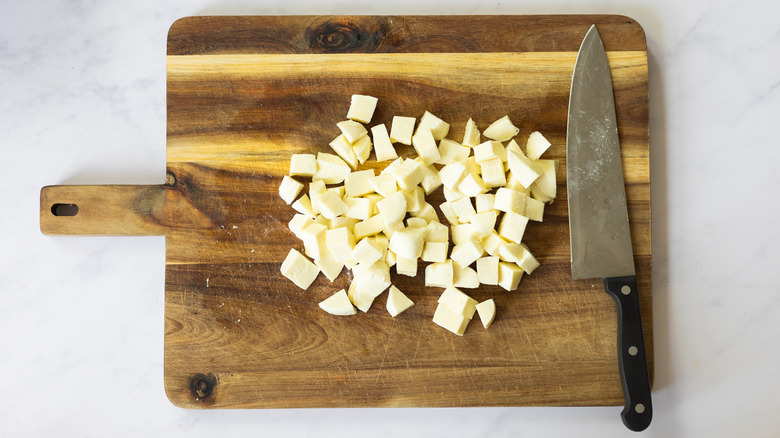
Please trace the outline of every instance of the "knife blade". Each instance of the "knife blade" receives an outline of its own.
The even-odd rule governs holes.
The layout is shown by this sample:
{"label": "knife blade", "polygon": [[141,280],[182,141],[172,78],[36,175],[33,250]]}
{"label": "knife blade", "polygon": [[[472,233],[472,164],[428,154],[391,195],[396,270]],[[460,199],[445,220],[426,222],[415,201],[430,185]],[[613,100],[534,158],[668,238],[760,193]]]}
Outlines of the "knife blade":
{"label": "knife blade", "polygon": [[652,418],[652,406],[631,240],[611,74],[604,45],[594,24],[583,39],[574,67],[569,104],[567,132],[567,186],[571,248],[572,279],[602,278],[606,292],[611,295],[616,303],[618,320],[618,361],[625,402],[621,417],[627,428],[640,432],[648,427]]}

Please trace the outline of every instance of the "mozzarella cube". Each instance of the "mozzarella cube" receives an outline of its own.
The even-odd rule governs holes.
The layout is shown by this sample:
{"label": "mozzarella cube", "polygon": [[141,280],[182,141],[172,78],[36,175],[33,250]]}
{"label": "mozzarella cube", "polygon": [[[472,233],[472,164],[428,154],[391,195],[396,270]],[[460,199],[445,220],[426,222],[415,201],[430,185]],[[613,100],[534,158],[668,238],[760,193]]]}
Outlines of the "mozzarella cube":
{"label": "mozzarella cube", "polygon": [[413,306],[414,303],[396,287],[391,285],[389,290],[386,308],[393,318]]}
{"label": "mozzarella cube", "polygon": [[386,227],[382,232],[386,237],[391,238],[394,233],[405,228],[405,227],[402,221],[399,221],[399,222],[389,227]]}
{"label": "mozzarella cube", "polygon": [[476,305],[477,312],[483,325],[483,327],[487,329],[492,323],[494,320],[496,312],[496,308],[495,303],[493,299],[488,299],[488,300],[481,302]]}
{"label": "mozzarella cube", "polygon": [[470,319],[450,310],[446,306],[440,305],[436,308],[433,318],[434,323],[459,336],[463,336]]}
{"label": "mozzarella cube", "polygon": [[328,229],[333,229],[345,227],[351,230],[355,227],[354,226],[358,221],[358,219],[351,218],[343,216],[341,216],[329,220]]}
{"label": "mozzarella cube", "polygon": [[499,252],[500,247],[508,243],[508,241],[503,238],[497,232],[493,231],[487,236],[481,242],[486,252],[492,256],[497,256]]}
{"label": "mozzarella cube", "polygon": [[484,250],[480,242],[470,238],[469,240],[453,247],[450,255],[450,259],[462,268],[468,267],[484,254]]}
{"label": "mozzarella cube", "polygon": [[551,203],[554,199],[543,192],[538,186],[535,181],[529,188],[530,194],[532,198],[544,203]]}
{"label": "mozzarella cube", "polygon": [[358,197],[372,192],[373,190],[370,184],[371,179],[375,178],[374,171],[369,169],[350,173],[345,177],[344,184],[346,195],[350,197]]}
{"label": "mozzarella cube", "polygon": [[305,290],[313,283],[320,271],[318,267],[295,249],[291,249],[280,268],[282,275],[289,279],[298,287]]}
{"label": "mozzarella cube", "polygon": [[425,202],[425,192],[421,187],[417,186],[411,190],[402,192],[406,200],[406,211],[412,213],[417,212]]}
{"label": "mozzarella cube", "polygon": [[344,201],[348,207],[346,212],[344,213],[347,218],[351,218],[359,220],[365,220],[371,218],[373,211],[373,204],[369,198],[356,198],[346,197]]}
{"label": "mozzarella cube", "polygon": [[398,158],[397,152],[392,144],[391,139],[384,124],[380,124],[371,128],[372,138],[373,136],[374,149],[377,161],[389,161]]}
{"label": "mozzarella cube", "polygon": [[411,145],[411,141],[416,121],[415,117],[394,116],[392,122],[390,133],[390,138],[392,142],[401,143],[405,145]]}
{"label": "mozzarella cube", "polygon": [[431,241],[425,243],[423,252],[421,257],[423,261],[428,262],[445,262],[447,258],[448,242],[429,242]]}
{"label": "mozzarella cube", "polygon": [[342,263],[352,259],[354,247],[355,247],[355,236],[345,227],[340,227],[325,231],[325,241],[328,252],[338,261],[342,262]]}
{"label": "mozzarella cube", "polygon": [[517,179],[524,188],[529,188],[534,181],[544,173],[540,166],[526,157],[522,152],[516,142],[512,139],[507,148],[507,163],[513,177]]}
{"label": "mozzarella cube", "polygon": [[416,259],[420,257],[422,253],[424,245],[424,229],[412,228],[405,228],[394,233],[390,239],[389,249],[393,251],[398,257],[409,259]]}
{"label": "mozzarella cube", "polygon": [[517,289],[523,274],[523,270],[519,266],[514,263],[508,262],[499,262],[499,280],[498,284],[507,291],[511,291]]}
{"label": "mozzarella cube", "polygon": [[452,260],[447,260],[443,262],[432,263],[425,268],[425,287],[449,287],[453,285],[454,275]]}
{"label": "mozzarella cube", "polygon": [[485,184],[481,177],[476,173],[470,173],[466,175],[458,186],[458,190],[466,196],[469,197],[475,197],[480,194],[485,193],[489,190],[488,189]]}
{"label": "mozzarella cube", "polygon": [[400,157],[395,160],[386,166],[380,173],[381,174],[391,174],[393,170],[397,168],[399,166],[404,162],[405,158],[401,157]]}
{"label": "mozzarella cube", "polygon": [[539,221],[539,222],[543,221],[544,203],[540,201],[533,198],[527,198],[526,201],[524,215],[528,217],[530,220]]}
{"label": "mozzarella cube", "polygon": [[453,263],[454,277],[454,286],[461,288],[478,288],[480,284],[477,272],[473,269],[469,267],[465,267],[463,268],[459,267],[457,263]]}
{"label": "mozzarella cube", "polygon": [[439,205],[440,210],[445,217],[452,226],[459,223],[458,217],[453,208],[451,202],[445,202]]}
{"label": "mozzarella cube", "polygon": [[421,218],[415,217],[411,217],[407,219],[407,228],[413,228],[426,229],[420,231],[424,233],[424,234],[427,233],[427,221]]}
{"label": "mozzarella cube", "polygon": [[461,162],[457,161],[453,161],[442,168],[438,173],[443,186],[449,189],[455,189],[466,174],[466,166]]}
{"label": "mozzarella cube", "polygon": [[476,198],[476,213],[482,213],[494,210],[495,194],[479,194]]}
{"label": "mozzarella cube", "polygon": [[527,196],[525,194],[503,187],[497,190],[495,198],[494,208],[499,211],[506,212],[510,212],[518,214],[524,214],[527,200]]}
{"label": "mozzarella cube", "polygon": [[435,140],[440,140],[446,137],[446,136],[449,131],[449,124],[427,111],[422,116],[416,132],[423,130],[430,130]]}
{"label": "mozzarella cube", "polygon": [[538,160],[543,153],[552,145],[539,131],[533,131],[530,135],[527,141],[526,146],[526,153],[529,159],[534,160]]}
{"label": "mozzarella cube", "polygon": [[484,130],[483,135],[497,141],[506,141],[517,135],[520,129],[513,125],[508,115],[497,120]]}
{"label": "mozzarella cube", "polygon": [[315,214],[319,214],[319,209],[318,204],[320,195],[325,192],[326,188],[325,182],[321,180],[313,180],[309,185],[309,195],[312,206],[312,210]]}
{"label": "mozzarella cube", "polygon": [[511,212],[505,212],[500,224],[498,231],[499,235],[515,243],[520,243],[528,222],[528,217]]}
{"label": "mozzarella cube", "polygon": [[499,256],[505,261],[515,263],[525,272],[529,274],[541,265],[524,244],[518,244],[510,243],[501,247],[499,251]]}
{"label": "mozzarella cube", "polygon": [[495,158],[483,161],[480,165],[482,178],[486,187],[489,188],[506,186],[507,182],[506,175],[503,163],[500,158]]}
{"label": "mozzarella cube", "polygon": [[398,191],[398,186],[396,181],[392,174],[387,173],[374,176],[368,179],[368,182],[372,190],[384,197],[386,197]]}
{"label": "mozzarella cube", "polygon": [[450,310],[459,314],[471,320],[476,310],[477,301],[467,295],[455,287],[447,287],[443,292],[437,302],[441,305],[446,307]]}
{"label": "mozzarella cube", "polygon": [[387,267],[392,267],[396,265],[397,256],[392,251],[388,249],[386,252],[385,257],[385,263],[389,266]]}
{"label": "mozzarella cube", "polygon": [[319,197],[319,208],[323,216],[328,219],[332,219],[345,213],[349,206],[339,197],[335,191],[327,190]]}
{"label": "mozzarella cube", "polygon": [[329,143],[329,146],[350,166],[353,171],[358,167],[358,159],[354,152],[352,145],[343,133]]}
{"label": "mozzarella cube", "polygon": [[303,184],[290,177],[285,174],[279,187],[279,194],[282,200],[286,202],[289,206],[296,198],[303,188]]}
{"label": "mozzarella cube", "polygon": [[388,227],[400,221],[405,217],[407,210],[407,203],[405,193],[400,191],[392,194],[377,203],[377,207],[386,227]]}
{"label": "mozzarella cube", "polygon": [[316,260],[323,257],[327,251],[325,240],[325,233],[328,229],[327,226],[316,222],[312,222],[303,227],[298,236],[302,241],[304,245],[304,251],[306,255]]}
{"label": "mozzarella cube", "polygon": [[451,229],[452,233],[452,240],[454,245],[458,245],[464,243],[473,238],[473,227],[469,222],[464,224],[460,224],[452,225]]}
{"label": "mozzarella cube", "polygon": [[382,231],[385,227],[384,218],[383,220],[382,216],[377,214],[367,219],[357,223],[354,227],[354,234],[356,239],[361,239],[368,236],[372,236]]}
{"label": "mozzarella cube", "polygon": [[362,312],[367,312],[370,308],[375,298],[372,294],[368,293],[362,289],[359,288],[356,281],[353,281],[350,285],[348,293],[348,297],[353,304]]}
{"label": "mozzarella cube", "polygon": [[396,266],[395,264],[397,274],[404,275],[412,277],[416,276],[417,272],[417,265],[418,267],[417,259],[407,259],[402,257],[396,256]]}
{"label": "mozzarella cube", "polygon": [[457,216],[460,223],[468,223],[472,215],[476,214],[476,211],[474,209],[470,198],[465,197],[452,202],[451,205],[453,210]]}
{"label": "mozzarella cube", "polygon": [[453,189],[449,189],[445,186],[443,189],[443,194],[447,202],[453,202],[462,198],[466,198],[466,195],[459,191],[457,188]]}
{"label": "mozzarella cube", "polygon": [[364,136],[357,140],[356,142],[352,144],[352,148],[360,164],[365,163],[368,159],[373,145],[369,136]]}
{"label": "mozzarella cube", "polygon": [[429,129],[418,129],[415,135],[413,136],[412,141],[413,146],[416,152],[421,159],[423,165],[426,166],[435,163],[441,159],[440,154],[433,135]]}
{"label": "mozzarella cube", "polygon": [[353,120],[363,123],[369,123],[372,117],[376,107],[378,99],[375,97],[364,95],[352,95],[351,100],[351,104],[347,114],[347,118]]}
{"label": "mozzarella cube", "polygon": [[337,261],[334,256],[326,251],[323,257],[314,261],[314,262],[320,269],[323,274],[332,282],[336,279],[341,272],[344,266],[342,262]]}
{"label": "mozzarella cube", "polygon": [[310,223],[313,223],[313,219],[303,214],[295,214],[288,224],[288,227],[293,233],[296,237],[300,238],[300,234],[303,228]]}
{"label": "mozzarella cube", "polygon": [[292,205],[292,208],[300,213],[313,218],[316,216],[312,208],[312,205],[309,197],[305,194],[301,198],[297,199]]}
{"label": "mozzarella cube", "polygon": [[367,131],[363,124],[352,120],[345,120],[347,121],[338,122],[337,127],[339,128],[346,139],[350,144],[354,144],[360,138],[367,135]]}
{"label": "mozzarella cube", "polygon": [[423,170],[423,166],[417,161],[410,159],[405,159],[402,163],[392,170],[391,174],[393,175],[396,180],[399,187],[403,190],[407,191],[418,185],[423,180],[425,173]]}
{"label": "mozzarella cube", "polygon": [[487,141],[474,147],[474,158],[476,163],[481,163],[488,160],[498,158],[503,161],[507,161],[507,154],[503,145],[498,141]]}
{"label": "mozzarella cube", "polygon": [[299,176],[312,177],[316,171],[317,167],[316,157],[312,154],[293,154],[291,158],[289,176]]}
{"label": "mozzarella cube", "polygon": [[440,140],[438,149],[439,151],[440,159],[436,161],[436,164],[441,164],[445,165],[450,163],[453,161],[462,161],[467,159],[470,154],[470,148],[462,145],[461,144],[449,139],[444,138]]}
{"label": "mozzarella cube", "polygon": [[[426,195],[429,195],[438,188],[442,186],[442,182],[437,169],[432,165],[427,166],[421,166],[424,176],[420,184],[424,190]],[[419,157],[414,160],[421,163],[421,159]]]}
{"label": "mozzarella cube", "polygon": [[341,289],[330,297],[319,303],[319,307],[331,314],[339,316],[344,316],[353,315],[357,313],[348,296],[345,290]]}
{"label": "mozzarella cube", "polygon": [[508,188],[522,193],[526,195],[526,196],[530,196],[530,190],[522,185],[517,178],[516,179],[510,170],[507,176],[507,181],[506,188]]}
{"label": "mozzarella cube", "polygon": [[384,255],[383,250],[370,238],[362,238],[354,248],[352,258],[360,264],[369,265],[369,266],[380,260]]}
{"label": "mozzarella cube", "polygon": [[449,239],[449,230],[447,226],[442,224],[436,220],[429,222],[426,227],[426,233],[425,242],[441,242],[448,243]]}
{"label": "mozzarella cube", "polygon": [[469,221],[472,226],[473,237],[478,240],[481,240],[491,234],[494,230],[497,218],[497,212],[494,210],[482,213],[477,213],[471,216]]}
{"label": "mozzarella cube", "polygon": [[557,190],[556,177],[557,160],[545,160],[541,159],[534,162],[542,169],[542,175],[537,179],[534,182],[544,195],[550,198],[555,198]]}
{"label": "mozzarella cube", "polygon": [[475,122],[470,118],[467,123],[465,129],[464,136],[462,144],[469,147],[473,147],[477,146],[480,142],[480,133],[477,126]]}
{"label": "mozzarella cube", "polygon": [[364,291],[376,297],[390,286],[390,272],[389,267],[382,259],[371,265],[359,263],[353,267],[353,272],[354,278],[357,283],[356,289]]}
{"label": "mozzarella cube", "polygon": [[426,202],[424,200],[422,204],[416,212],[412,213],[414,217],[422,219],[426,221],[426,224],[434,221],[438,222],[438,216],[436,212],[432,206]]}
{"label": "mozzarella cube", "polygon": [[347,174],[351,172],[350,166],[343,160],[337,156],[331,154],[319,152],[317,156],[317,170],[313,176],[313,180],[321,180],[326,184],[337,184],[343,182]]}
{"label": "mozzarella cube", "polygon": [[492,256],[477,258],[476,265],[478,278],[480,283],[488,285],[497,285],[499,278],[499,264],[500,260],[499,257]]}

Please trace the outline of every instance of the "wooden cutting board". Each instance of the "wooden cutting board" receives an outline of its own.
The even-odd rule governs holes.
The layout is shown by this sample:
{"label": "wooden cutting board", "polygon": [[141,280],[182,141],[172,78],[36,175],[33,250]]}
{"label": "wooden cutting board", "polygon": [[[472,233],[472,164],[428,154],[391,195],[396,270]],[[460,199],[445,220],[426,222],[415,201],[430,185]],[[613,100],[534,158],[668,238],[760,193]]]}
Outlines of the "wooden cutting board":
{"label": "wooden cutting board", "polygon": [[[45,234],[166,235],[166,263],[164,380],[166,394],[175,405],[191,408],[239,408],[411,406],[620,405],[623,400],[617,365],[615,305],[598,280],[571,281],[565,171],[565,136],[570,79],[579,45],[591,23],[598,25],[612,69],[632,233],[651,378],[653,374],[647,61],[644,31],[635,21],[621,16],[556,16],[254,17],[189,17],[173,23],[168,36],[167,111],[167,177],[164,186],[48,186],[41,193],[41,229]],[[547,156],[558,160],[558,198],[545,212],[544,223],[530,223],[524,239],[543,264],[513,292],[486,286],[467,292],[477,300],[495,299],[499,313],[488,331],[474,320],[461,338],[431,322],[440,289],[422,287],[424,279],[393,275],[393,281],[416,305],[395,319],[386,312],[384,294],[367,313],[338,318],[322,312],[317,303],[348,284],[346,269],[333,284],[322,275],[304,292],[280,275],[279,267],[290,248],[303,248],[286,226],[294,212],[276,194],[292,153],[330,152],[328,142],[339,133],[335,124],[345,118],[351,94],[367,94],[380,98],[371,126],[390,122],[394,114],[419,117],[426,109],[451,123],[450,138],[460,139],[469,116],[482,128],[507,113],[520,128],[520,139],[539,129],[554,143]],[[79,213],[68,217],[62,204],[77,204]],[[443,201],[441,189],[428,199],[432,205]],[[401,154],[412,156],[412,147],[398,147]]]}

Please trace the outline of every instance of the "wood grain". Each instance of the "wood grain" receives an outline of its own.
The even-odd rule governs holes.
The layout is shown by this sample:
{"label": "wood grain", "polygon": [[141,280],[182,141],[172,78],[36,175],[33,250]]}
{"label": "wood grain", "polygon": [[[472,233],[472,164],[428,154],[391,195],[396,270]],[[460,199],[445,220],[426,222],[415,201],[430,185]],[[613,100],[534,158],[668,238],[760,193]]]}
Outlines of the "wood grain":
{"label": "wood grain", "polygon": [[[133,212],[120,217],[130,231],[166,234],[165,390],[174,405],[191,408],[242,408],[400,406],[620,405],[623,401],[617,366],[615,306],[598,279],[571,281],[565,173],[565,136],[569,87],[577,49],[590,24],[597,24],[607,49],[613,79],[631,228],[651,378],[653,363],[647,68],[644,34],[637,22],[622,16],[563,16],[389,17],[190,17],[174,22],[168,37],[167,128],[167,181],[139,203],[140,188],[94,190],[112,205],[110,211],[124,208]],[[457,337],[430,322],[440,290],[423,287],[423,279],[393,275],[393,283],[415,300],[415,306],[395,319],[388,316],[382,296],[368,313],[338,318],[322,312],[316,303],[349,284],[344,272],[333,284],[321,276],[304,292],[280,275],[279,266],[291,247],[303,248],[286,226],[294,211],[280,200],[276,191],[294,153],[330,152],[328,144],[339,132],[335,124],[345,118],[351,94],[370,94],[380,99],[371,125],[390,122],[394,115],[419,116],[427,109],[452,123],[450,138],[459,139],[470,116],[483,128],[507,113],[520,128],[520,139],[539,129],[554,143],[546,155],[558,160],[558,199],[546,209],[544,223],[530,223],[524,239],[543,264],[512,293],[486,286],[468,293],[478,300],[495,298],[498,318],[488,331],[473,321],[464,337]],[[44,216],[53,188],[42,191],[41,212],[43,232],[71,234],[120,234],[108,214],[79,225]],[[428,197],[434,206],[444,200],[440,190]],[[400,154],[413,156],[412,147],[398,147]],[[368,167],[382,168],[371,156]]]}

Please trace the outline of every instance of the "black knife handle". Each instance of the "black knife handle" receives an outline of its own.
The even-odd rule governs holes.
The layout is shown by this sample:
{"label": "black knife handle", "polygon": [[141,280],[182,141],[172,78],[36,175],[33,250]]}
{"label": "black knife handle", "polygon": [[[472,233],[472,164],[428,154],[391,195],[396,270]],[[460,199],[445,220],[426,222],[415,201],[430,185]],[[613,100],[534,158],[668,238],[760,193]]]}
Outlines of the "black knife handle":
{"label": "black knife handle", "polygon": [[618,334],[617,344],[619,349],[618,354],[618,360],[625,402],[625,406],[621,414],[622,420],[626,427],[633,431],[642,431],[648,427],[652,418],[652,408],[648,369],[645,350],[636,277],[632,276],[613,277],[604,279],[605,290],[614,298],[617,306]]}

